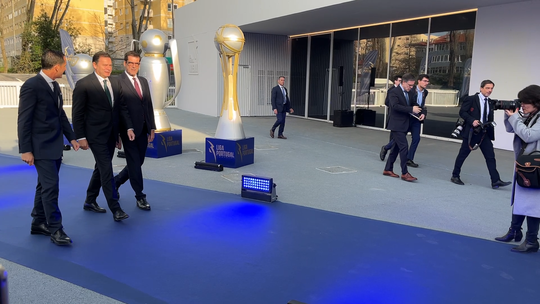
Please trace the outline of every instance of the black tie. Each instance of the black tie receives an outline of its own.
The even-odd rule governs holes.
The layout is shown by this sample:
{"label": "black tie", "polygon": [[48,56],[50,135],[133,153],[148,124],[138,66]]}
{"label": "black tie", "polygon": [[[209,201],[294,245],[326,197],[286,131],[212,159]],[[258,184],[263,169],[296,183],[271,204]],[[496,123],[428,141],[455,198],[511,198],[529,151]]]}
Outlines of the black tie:
{"label": "black tie", "polygon": [[61,93],[59,85],[56,81],[52,81],[53,87],[54,88],[53,91],[54,92],[57,99],[58,107],[60,107],[60,97]]}
{"label": "black tie", "polygon": [[488,114],[488,105],[487,98],[484,98],[484,104],[483,123],[486,123],[488,119],[487,112]]}

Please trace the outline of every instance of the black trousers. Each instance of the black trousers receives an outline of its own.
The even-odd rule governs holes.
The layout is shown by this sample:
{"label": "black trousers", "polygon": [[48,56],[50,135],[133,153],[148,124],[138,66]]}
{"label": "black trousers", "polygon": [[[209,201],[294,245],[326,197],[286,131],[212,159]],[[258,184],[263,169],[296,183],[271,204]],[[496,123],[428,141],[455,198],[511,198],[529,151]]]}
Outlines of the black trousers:
{"label": "black trousers", "polygon": [[129,179],[132,189],[134,190],[136,199],[139,200],[147,196],[143,193],[144,186],[143,185],[142,164],[143,165],[148,144],[148,138],[146,126],[144,126],[140,134],[136,134],[135,141],[129,141],[127,135],[122,135],[122,142],[125,150],[127,166],[125,166],[121,172],[115,177],[116,181],[114,181],[120,185],[125,183]]}
{"label": "black trousers", "polygon": [[35,193],[34,206],[31,215],[33,218],[33,225],[47,224],[51,233],[55,233],[59,229],[63,228],[62,223],[62,216],[58,206],[59,186],[59,172],[61,164],[61,159],[55,160],[43,160],[41,159],[33,161],[38,174],[37,184]]}
{"label": "black trousers", "polygon": [[393,171],[393,165],[397,158],[399,153],[400,159],[400,163],[402,171],[402,175],[408,173],[407,163],[408,157],[408,144],[406,136],[407,132],[391,131],[391,135],[395,143],[391,151],[385,166],[385,171]]}
{"label": "black trousers", "polygon": [[116,141],[116,137],[111,135],[106,144],[88,143],[93,154],[96,163],[87,190],[86,202],[89,203],[95,202],[99,194],[101,188],[102,188],[110,210],[114,212],[121,207],[118,202],[118,196],[113,176],[112,159],[115,149]]}
{"label": "black trousers", "polygon": [[281,112],[276,114],[277,119],[271,129],[273,132],[279,125],[278,136],[283,135],[284,128],[285,126],[286,112]]}
{"label": "black trousers", "polygon": [[[481,150],[485,159],[492,183],[500,180],[500,176],[496,168],[496,164],[495,155],[492,142],[486,135],[480,144],[479,147]],[[460,177],[461,168],[465,160],[471,152],[471,150],[469,147],[469,142],[467,138],[463,138],[462,144],[456,159],[454,167],[452,174],[453,177]],[[476,135],[472,135],[470,145],[473,146],[481,141],[482,134],[478,134]]]}

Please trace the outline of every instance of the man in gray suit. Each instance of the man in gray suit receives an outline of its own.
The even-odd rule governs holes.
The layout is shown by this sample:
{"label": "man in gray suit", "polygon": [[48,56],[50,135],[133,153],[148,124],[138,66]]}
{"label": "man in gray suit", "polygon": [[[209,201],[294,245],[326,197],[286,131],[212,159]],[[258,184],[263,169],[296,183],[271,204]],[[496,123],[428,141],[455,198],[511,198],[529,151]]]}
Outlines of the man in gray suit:
{"label": "man in gray suit", "polygon": [[273,111],[277,118],[276,122],[275,122],[270,131],[270,135],[273,139],[275,130],[279,125],[278,138],[283,139],[288,139],[283,134],[285,123],[286,113],[288,112],[292,114],[294,111],[291,107],[289,98],[287,90],[284,86],[285,78],[283,75],[278,78],[278,85],[272,88],[271,95],[271,102]]}

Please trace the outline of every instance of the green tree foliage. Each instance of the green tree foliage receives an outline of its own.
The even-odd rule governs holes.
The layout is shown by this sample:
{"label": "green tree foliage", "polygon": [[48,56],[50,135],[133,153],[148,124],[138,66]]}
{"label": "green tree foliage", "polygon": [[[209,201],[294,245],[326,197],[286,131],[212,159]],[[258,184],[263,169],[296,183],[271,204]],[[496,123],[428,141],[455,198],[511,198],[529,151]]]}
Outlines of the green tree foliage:
{"label": "green tree foliage", "polygon": [[[41,55],[45,49],[61,50],[61,44],[59,32],[56,26],[50,16],[45,11],[41,11],[40,15],[33,21],[26,24],[21,40],[23,41],[22,50],[19,60],[15,66],[15,70],[19,73],[34,73],[39,71],[41,66]],[[80,30],[75,26],[73,24],[72,20],[66,19],[63,22],[61,27],[69,33],[74,41],[79,36]]]}

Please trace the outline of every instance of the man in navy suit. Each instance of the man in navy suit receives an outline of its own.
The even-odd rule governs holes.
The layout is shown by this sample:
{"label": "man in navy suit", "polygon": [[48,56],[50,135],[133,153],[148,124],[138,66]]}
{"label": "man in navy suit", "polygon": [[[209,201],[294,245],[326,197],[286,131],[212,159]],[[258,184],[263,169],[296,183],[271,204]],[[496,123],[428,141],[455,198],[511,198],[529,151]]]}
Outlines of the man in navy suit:
{"label": "man in navy suit", "polygon": [[480,93],[466,97],[458,114],[464,119],[464,125],[461,134],[463,138],[462,144],[456,159],[454,168],[452,173],[451,182],[460,185],[464,185],[460,178],[461,167],[472,150],[480,147],[486,162],[491,179],[493,189],[509,185],[512,182],[504,182],[500,180],[500,176],[496,168],[496,163],[492,140],[494,140],[494,127],[489,125],[482,127],[486,124],[494,120],[494,109],[489,98],[494,88],[494,83],[490,80],[485,80],[481,82]]}
{"label": "man in navy suit", "polygon": [[125,73],[120,74],[119,79],[123,89],[123,97],[129,112],[133,125],[135,136],[135,141],[130,141],[127,136],[127,127],[122,123],[120,127],[120,133],[126,155],[127,166],[115,177],[115,182],[117,189],[129,179],[132,188],[135,192],[136,203],[139,209],[146,210],[152,209],[146,199],[146,194],[143,193],[143,177],[141,168],[144,162],[147,148],[149,142],[153,141],[156,127],[149,85],[146,79],[137,75],[140,65],[140,56],[137,52],[129,51],[124,55],[124,61]]}
{"label": "man in navy suit", "polygon": [[[395,143],[391,136],[391,132],[390,135],[389,142],[385,145],[381,147],[380,153],[380,157],[381,161],[384,161],[386,157],[387,152],[392,149]],[[389,93],[394,89],[400,85],[402,81],[402,77],[401,75],[397,75],[393,77],[394,85],[387,90],[387,96],[385,100],[385,104],[389,109]],[[390,118],[390,111],[388,111],[387,120],[387,125]]]}
{"label": "man in navy suit", "polygon": [[276,122],[275,122],[270,131],[270,135],[273,139],[275,130],[279,125],[278,138],[283,139],[288,139],[283,134],[285,123],[286,113],[288,112],[292,114],[294,111],[291,106],[287,90],[284,86],[285,78],[283,75],[278,78],[278,85],[272,88],[271,95],[271,102],[273,111],[277,118]]}
{"label": "man in navy suit", "polygon": [[75,139],[75,135],[63,109],[63,100],[59,85],[54,79],[61,78],[66,68],[66,57],[59,51],[46,50],[42,56],[41,62],[42,68],[39,74],[27,80],[21,87],[18,114],[18,130],[19,152],[23,161],[29,165],[34,165],[38,174],[38,179],[35,194],[34,205],[31,215],[33,219],[31,226],[31,234],[38,234],[50,236],[52,242],[58,245],[70,245],[72,241],[63,230],[61,213],[58,205],[59,187],[59,172],[62,160],[63,150],[63,134],[69,140],[75,150],[79,150],[79,145]]}
{"label": "man in navy suit", "polygon": [[389,96],[390,112],[390,118],[388,128],[391,132],[391,135],[395,142],[387,161],[383,175],[394,177],[400,177],[393,172],[393,165],[399,152],[402,172],[401,179],[410,182],[418,180],[408,172],[407,163],[408,145],[406,135],[409,129],[410,122],[409,121],[411,113],[415,114],[419,114],[421,110],[412,99],[409,93],[415,82],[415,78],[412,74],[408,73],[402,76],[402,84],[391,91]]}
{"label": "man in navy suit", "polygon": [[126,133],[130,141],[134,140],[135,136],[128,110],[123,100],[122,88],[117,79],[109,77],[112,71],[112,59],[108,53],[100,51],[93,55],[93,65],[95,72],[79,80],[73,92],[72,120],[75,133],[80,145],[83,150],[91,149],[96,163],[89,184],[83,209],[89,211],[105,214],[106,210],[98,205],[96,200],[102,187],[114,220],[121,221],[129,217],[122,209],[119,204],[117,190],[113,177],[112,160],[115,147],[120,147],[119,132],[119,125],[121,118],[127,129]]}
{"label": "man in navy suit", "polygon": [[[428,95],[428,91],[426,88],[429,83],[429,76],[426,74],[422,74],[417,77],[417,86],[410,90],[410,94],[416,105],[420,107],[422,110],[419,116],[411,117],[409,130],[411,134],[412,138],[411,144],[409,148],[408,155],[407,165],[413,167],[418,167],[419,165],[414,162],[414,158],[420,139],[421,124],[423,123],[425,118],[427,114],[427,109],[425,105],[426,98]],[[418,119],[414,118],[417,117]]]}

